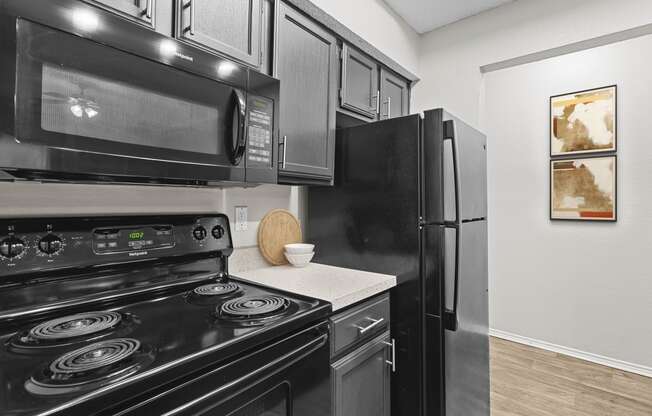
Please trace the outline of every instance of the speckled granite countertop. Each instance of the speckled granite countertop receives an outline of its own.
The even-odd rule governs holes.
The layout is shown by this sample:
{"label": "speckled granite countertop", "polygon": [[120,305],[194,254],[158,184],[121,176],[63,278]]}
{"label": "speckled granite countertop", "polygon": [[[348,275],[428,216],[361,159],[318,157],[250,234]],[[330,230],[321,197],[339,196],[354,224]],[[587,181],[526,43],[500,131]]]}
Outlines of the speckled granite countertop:
{"label": "speckled granite countertop", "polygon": [[307,296],[331,302],[333,311],[339,310],[396,286],[396,277],[394,276],[312,263],[302,269],[291,266],[281,266],[269,267],[234,273],[234,277],[246,281],[289,292]]}

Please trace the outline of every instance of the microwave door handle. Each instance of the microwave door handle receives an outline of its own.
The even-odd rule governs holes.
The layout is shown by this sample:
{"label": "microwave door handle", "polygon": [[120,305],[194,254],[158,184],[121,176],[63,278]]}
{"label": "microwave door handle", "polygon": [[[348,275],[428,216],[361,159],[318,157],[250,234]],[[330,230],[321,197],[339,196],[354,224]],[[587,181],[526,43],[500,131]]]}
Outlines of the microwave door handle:
{"label": "microwave door handle", "polygon": [[241,159],[245,152],[246,148],[246,137],[245,133],[246,113],[246,102],[244,94],[241,91],[234,89],[232,96],[235,105],[234,114],[234,123],[236,123],[233,129],[233,147],[232,164],[237,165],[240,163]]}

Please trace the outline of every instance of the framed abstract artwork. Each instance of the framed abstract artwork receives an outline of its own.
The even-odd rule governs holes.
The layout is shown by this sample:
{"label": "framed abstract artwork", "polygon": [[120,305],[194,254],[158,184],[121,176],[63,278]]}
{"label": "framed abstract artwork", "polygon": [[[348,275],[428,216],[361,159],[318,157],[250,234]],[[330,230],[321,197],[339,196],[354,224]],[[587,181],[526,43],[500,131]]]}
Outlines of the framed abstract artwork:
{"label": "framed abstract artwork", "polygon": [[550,97],[550,153],[551,157],[560,156],[569,156],[578,154],[598,152],[611,152],[616,151],[617,133],[617,86],[611,86]]}
{"label": "framed abstract artwork", "polygon": [[617,163],[615,155],[568,159],[550,160],[550,218],[557,220],[605,221],[617,221],[617,200],[616,179]]}

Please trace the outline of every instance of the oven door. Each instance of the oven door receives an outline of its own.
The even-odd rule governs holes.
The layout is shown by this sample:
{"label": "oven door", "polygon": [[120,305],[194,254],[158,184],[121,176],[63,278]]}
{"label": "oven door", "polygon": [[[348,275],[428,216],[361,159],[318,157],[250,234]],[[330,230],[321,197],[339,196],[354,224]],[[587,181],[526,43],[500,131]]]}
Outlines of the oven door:
{"label": "oven door", "polygon": [[329,361],[328,324],[324,323],[229,362],[203,375],[197,376],[183,384],[148,399],[139,398],[140,404],[117,414],[121,415],[214,416],[331,416],[331,391]]}
{"label": "oven door", "polygon": [[128,177],[148,181],[204,181],[225,180],[244,181],[244,167],[239,167],[245,148],[245,120],[247,99],[243,92],[228,85],[137,56],[87,39],[24,20],[17,19],[16,95],[15,122],[16,143],[12,150],[14,168],[99,177]]}

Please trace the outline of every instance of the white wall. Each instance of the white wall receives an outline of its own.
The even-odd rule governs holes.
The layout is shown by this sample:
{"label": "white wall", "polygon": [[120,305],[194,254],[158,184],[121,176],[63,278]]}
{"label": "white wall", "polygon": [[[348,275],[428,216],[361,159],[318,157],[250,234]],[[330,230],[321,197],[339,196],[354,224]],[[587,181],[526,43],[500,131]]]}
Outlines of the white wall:
{"label": "white wall", "polygon": [[[652,323],[652,272],[648,271],[645,255],[652,247],[652,212],[645,207],[652,201],[648,187],[652,176],[652,149],[646,145],[652,122],[647,114],[652,94],[649,89],[652,40],[647,37],[481,75],[481,66],[652,23],[652,2],[645,0],[614,1],[610,0],[520,0],[513,3],[426,34],[422,37],[419,70],[422,80],[417,86],[415,108],[419,110],[442,106],[485,131],[489,141],[490,293],[490,323],[493,329],[596,355],[606,357],[608,363],[627,362],[621,366],[652,375]],[[618,185],[619,219],[617,224],[558,223],[548,220],[548,97],[554,94],[615,83],[619,86],[619,114]]]}
{"label": "white wall", "polygon": [[[492,139],[489,153],[490,257],[492,261],[491,308],[491,326],[496,329],[652,368],[652,276],[647,253],[652,253],[652,194],[650,184],[652,177],[652,148],[649,144],[652,121],[649,104],[652,100],[652,70],[652,35],[487,74],[485,78],[486,122],[483,127]],[[548,103],[551,95],[612,84],[618,84],[618,223],[597,223],[555,222],[549,220]]]}
{"label": "white wall", "polygon": [[648,0],[520,0],[424,34],[420,42],[420,60],[418,72],[422,79],[416,86],[414,109],[421,110],[443,106],[475,126],[480,125],[482,90],[482,78],[479,70],[480,66],[624,30],[652,22],[652,2]]}

